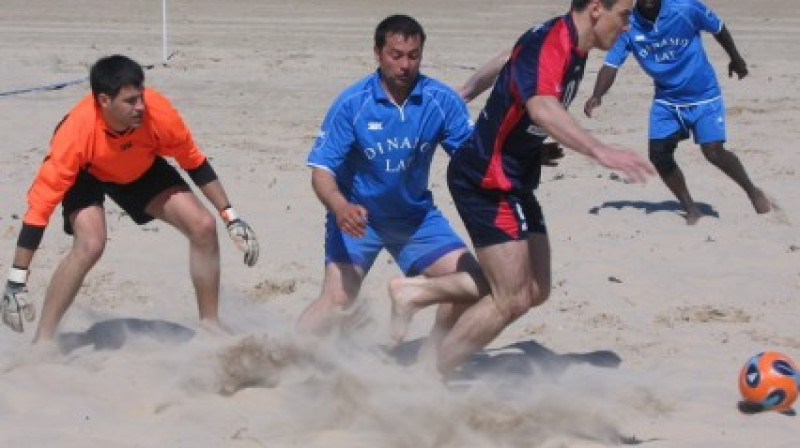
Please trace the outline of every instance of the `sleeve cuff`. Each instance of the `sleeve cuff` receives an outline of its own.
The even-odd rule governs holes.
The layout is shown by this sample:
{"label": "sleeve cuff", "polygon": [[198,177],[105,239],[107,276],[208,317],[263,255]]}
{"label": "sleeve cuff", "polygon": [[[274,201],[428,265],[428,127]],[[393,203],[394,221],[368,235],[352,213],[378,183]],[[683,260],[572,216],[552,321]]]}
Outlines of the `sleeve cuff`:
{"label": "sleeve cuff", "polygon": [[38,249],[44,234],[45,228],[44,226],[37,226],[26,223],[23,222],[22,228],[18,237],[17,246],[34,251]]}

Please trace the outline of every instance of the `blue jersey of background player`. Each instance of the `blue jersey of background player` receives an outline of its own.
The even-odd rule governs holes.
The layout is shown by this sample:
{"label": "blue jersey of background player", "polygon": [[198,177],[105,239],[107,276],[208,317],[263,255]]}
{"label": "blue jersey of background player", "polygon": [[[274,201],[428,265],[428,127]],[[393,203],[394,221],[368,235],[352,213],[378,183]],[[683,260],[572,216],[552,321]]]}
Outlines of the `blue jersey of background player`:
{"label": "blue jersey of background player", "polygon": [[736,73],[740,79],[748,74],[747,67],[722,20],[707,6],[696,0],[639,0],[636,5],[629,30],[621,35],[607,55],[604,67],[599,72],[593,94],[584,107],[588,117],[601,103],[601,98],[613,84],[619,66],[623,64],[629,54],[633,54],[642,68],[654,81],[655,93],[650,115],[649,136],[649,157],[665,183],[678,199],[685,210],[687,222],[694,225],[703,214],[690,195],[682,172],[675,162],[674,153],[679,141],[693,136],[695,143],[699,144],[706,158],[743,188],[758,213],[767,213],[771,207],[766,195],[751,182],[738,157],[724,148],[725,134],[724,106],[718,81],[704,50],[700,32],[705,31],[712,33],[731,59],[729,66],[729,76]]}
{"label": "blue jersey of background player", "polygon": [[379,65],[378,70],[345,90],[331,106],[308,158],[314,191],[327,209],[325,244],[325,273],[321,295],[299,317],[298,330],[324,335],[341,323],[342,310],[350,307],[357,295],[364,277],[382,249],[386,248],[406,275],[437,276],[465,270],[479,270],[477,263],[434,203],[428,180],[433,153],[440,144],[449,152],[455,150],[473,131],[465,103],[451,88],[419,73],[425,36],[423,29],[412,17],[395,15],[382,20],[375,32],[375,58]]}
{"label": "blue jersey of background player", "polygon": [[649,20],[637,9],[632,16],[630,30],[620,36],[606,57],[605,64],[617,69],[624,63],[629,54],[633,54],[642,68],[654,81],[656,101],[672,105],[682,106],[705,102],[720,97],[721,93],[715,72],[704,51],[700,32],[704,31],[716,34],[722,31],[723,23],[713,11],[701,3],[694,0],[669,0],[663,2],[655,22]]}

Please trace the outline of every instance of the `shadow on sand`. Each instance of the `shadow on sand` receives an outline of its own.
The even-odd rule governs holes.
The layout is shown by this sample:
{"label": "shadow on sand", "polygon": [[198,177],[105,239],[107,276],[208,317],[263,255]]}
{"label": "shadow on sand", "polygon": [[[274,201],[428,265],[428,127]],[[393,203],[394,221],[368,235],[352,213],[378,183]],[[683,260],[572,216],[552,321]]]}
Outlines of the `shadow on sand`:
{"label": "shadow on sand", "polygon": [[[492,389],[501,400],[505,394],[518,394],[521,389],[516,386],[520,380],[535,375],[559,375],[570,366],[578,364],[587,364],[602,368],[617,368],[623,359],[613,351],[603,350],[581,353],[572,353],[558,354],[533,340],[515,342],[505,347],[481,351],[475,354],[458,370],[447,381],[448,388],[454,391],[467,391],[476,383],[493,384]],[[404,343],[388,352],[399,364],[406,365],[414,363],[425,337]],[[644,439],[620,433],[616,435],[618,445],[637,445],[659,440],[655,438]],[[481,379],[493,379],[487,383]]]}
{"label": "shadow on sand", "polygon": [[[659,212],[673,212],[683,214],[684,211],[679,202],[672,200],[670,201],[655,202],[639,201],[609,201],[605,202],[599,206],[593,207],[589,209],[589,213],[597,215],[602,209],[611,208],[617,209],[632,208],[643,210],[647,214]],[[709,204],[701,202],[695,202],[704,216],[719,218],[719,213]]]}
{"label": "shadow on sand", "polygon": [[[621,358],[613,351],[603,350],[584,353],[574,353],[558,354],[550,350],[533,340],[517,342],[501,348],[484,350],[472,355],[454,375],[452,380],[456,381],[473,379],[490,374],[497,374],[507,376],[527,376],[537,372],[559,374],[572,364],[590,364],[598,367],[615,368],[621,363]],[[416,361],[419,350],[424,342],[424,338],[419,338],[402,344],[390,351],[390,355],[401,365],[410,365]]]}
{"label": "shadow on sand", "polygon": [[174,344],[185,342],[194,337],[196,331],[178,324],[162,320],[150,320],[131,318],[124,319],[112,319],[95,323],[84,332],[71,332],[59,334],[57,342],[60,352],[65,355],[77,349],[87,346],[93,346],[94,350],[117,350],[123,347],[129,338],[147,338],[161,343]]}

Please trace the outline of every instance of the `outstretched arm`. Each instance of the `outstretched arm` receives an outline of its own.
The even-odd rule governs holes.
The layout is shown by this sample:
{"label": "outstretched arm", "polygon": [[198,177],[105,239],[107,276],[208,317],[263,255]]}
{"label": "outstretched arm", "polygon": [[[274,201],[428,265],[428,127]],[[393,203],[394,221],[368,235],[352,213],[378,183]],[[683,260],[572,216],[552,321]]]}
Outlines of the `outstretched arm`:
{"label": "outstretched arm", "polygon": [[584,109],[586,116],[591,118],[593,110],[602,104],[602,96],[610,89],[614,82],[618,71],[617,68],[607,65],[603,65],[598,74],[597,77],[592,95],[585,104]]}
{"label": "outstretched arm", "polygon": [[735,72],[740,80],[749,74],[748,73],[747,65],[743,58],[741,57],[730,33],[725,25],[723,25],[721,31],[713,35],[715,38],[730,58],[729,66],[728,67],[729,77],[732,77]]}
{"label": "outstretched arm", "polygon": [[475,71],[471,77],[461,86],[456,89],[465,102],[469,102],[489,88],[494,82],[503,66],[510,56],[510,50],[506,50],[491,58]]}
{"label": "outstretched arm", "polygon": [[538,124],[555,140],[567,147],[597,160],[600,164],[608,168],[621,171],[630,179],[635,182],[644,182],[647,176],[655,174],[655,170],[650,163],[631,150],[612,146],[602,143],[581,127],[567,111],[558,99],[552,96],[537,95],[529,99],[526,103],[526,108],[532,120]]}

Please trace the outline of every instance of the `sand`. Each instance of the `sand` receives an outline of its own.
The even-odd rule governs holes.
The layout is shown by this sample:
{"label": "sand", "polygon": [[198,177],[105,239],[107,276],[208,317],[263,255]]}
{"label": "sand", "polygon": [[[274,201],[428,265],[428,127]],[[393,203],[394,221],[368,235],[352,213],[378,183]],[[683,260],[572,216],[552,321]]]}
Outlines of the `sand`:
{"label": "sand", "polygon": [[[800,360],[800,334],[795,321],[800,295],[800,220],[798,132],[800,65],[791,48],[800,36],[800,15],[793,0],[708,0],[728,25],[752,73],[744,80],[728,79],[726,55],[709,35],[704,39],[724,90],[730,148],[739,155],[754,181],[775,199],[782,211],[756,216],[743,192],[705,160],[694,145],[684,142],[677,153],[695,199],[711,215],[688,227],[675,200],[657,178],[643,186],[632,185],[574,152],[544,174],[539,196],[547,218],[553,252],[554,291],[549,301],[514,323],[447,385],[426,376],[402,357],[388,356],[381,348],[389,342],[387,280],[399,272],[389,257],[381,256],[363,286],[364,326],[349,339],[315,343],[294,337],[291,324],[319,291],[322,274],[323,209],[313,194],[305,158],[326,108],[341,89],[374,68],[371,37],[377,21],[397,11],[416,16],[428,32],[423,72],[456,86],[482,62],[511,44],[524,29],[567,10],[567,1],[411,1],[392,3],[351,0],[336,1],[174,0],[169,3],[168,61],[163,60],[160,2],[4,0],[0,22],[0,92],[33,91],[0,96],[0,254],[0,272],[7,272],[26,205],[24,197],[59,119],[89,88],[83,80],[91,63],[101,56],[122,52],[149,66],[146,82],[167,94],[178,107],[219,174],[237,209],[252,225],[262,242],[262,260],[249,269],[222,232],[222,317],[235,334],[215,337],[199,330],[187,265],[187,243],[176,231],[160,223],[138,227],[108,203],[108,247],[61,324],[58,348],[31,349],[32,324],[23,335],[0,329],[0,440],[3,446],[71,448],[91,446],[384,447],[595,447],[642,440],[652,447],[794,447],[797,442],[796,418],[772,412],[746,416],[737,411],[739,367],[755,352],[774,349]],[[595,52],[572,110],[581,124],[604,140],[645,152],[651,83],[630,60],[593,120],[583,117],[582,109],[603,57]],[[29,287],[39,307],[52,271],[70,246],[57,211],[33,263]],[[432,188],[443,211],[465,236],[443,180],[447,157],[442,152],[432,169]],[[417,314],[404,349],[412,354],[432,322],[432,309]],[[484,96],[469,105],[477,115]]]}

